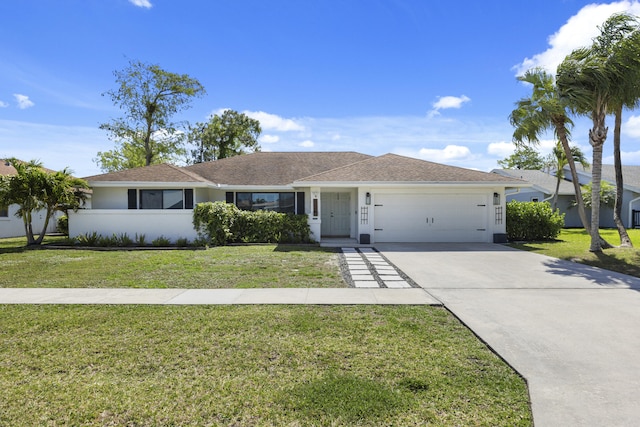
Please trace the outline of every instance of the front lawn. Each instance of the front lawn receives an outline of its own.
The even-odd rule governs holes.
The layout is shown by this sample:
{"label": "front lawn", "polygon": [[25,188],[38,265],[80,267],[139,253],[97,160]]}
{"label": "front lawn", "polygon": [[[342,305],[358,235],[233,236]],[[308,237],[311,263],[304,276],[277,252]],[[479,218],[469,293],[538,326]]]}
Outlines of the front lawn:
{"label": "front lawn", "polygon": [[178,426],[399,426],[422,425],[445,426],[532,426],[526,383],[443,308],[420,306],[78,306],[0,305],[0,425],[15,426]]}
{"label": "front lawn", "polygon": [[[640,278],[640,249],[636,247],[632,248],[619,248],[607,249],[600,253],[589,253],[590,237],[584,229],[563,229],[557,240],[548,242],[538,242],[514,243],[509,245],[515,248],[530,251],[557,258],[581,263],[634,276]],[[601,229],[600,233],[603,238],[613,245],[619,245],[619,237],[616,229]],[[629,229],[628,233],[634,246],[640,245],[640,229]]]}
{"label": "front lawn", "polygon": [[[347,287],[340,273],[337,250],[308,245],[261,245],[216,247],[205,250],[140,250],[106,251],[71,249],[26,249],[24,238],[0,239],[0,287],[87,288],[233,288]],[[57,242],[59,238],[47,237],[45,243]]]}

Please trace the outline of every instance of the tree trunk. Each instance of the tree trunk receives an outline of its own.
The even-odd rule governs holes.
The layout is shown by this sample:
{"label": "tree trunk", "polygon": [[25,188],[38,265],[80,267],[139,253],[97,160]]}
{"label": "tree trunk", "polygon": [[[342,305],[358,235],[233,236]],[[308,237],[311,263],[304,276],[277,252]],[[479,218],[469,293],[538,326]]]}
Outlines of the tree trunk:
{"label": "tree trunk", "polygon": [[614,164],[616,180],[616,196],[613,216],[620,238],[620,246],[625,247],[634,247],[621,218],[622,207],[623,203],[623,178],[620,147],[621,143],[622,106],[619,106],[615,112],[615,120],[613,144],[614,144]]}
{"label": "tree trunk", "polygon": [[48,209],[47,210],[45,220],[43,227],[38,237],[34,242],[34,244],[39,245],[41,244],[43,240],[51,218],[54,212],[53,212]]}
{"label": "tree trunk", "polygon": [[589,136],[590,142],[593,148],[592,175],[592,191],[591,214],[591,239],[590,252],[601,252],[603,248],[599,233],[600,215],[600,199],[601,181],[602,163],[603,147],[608,130],[605,125],[605,113],[603,109],[599,109],[603,111],[594,111],[592,116],[593,122],[593,127],[589,132]]}
{"label": "tree trunk", "polygon": [[562,144],[570,170],[575,194],[578,213],[583,226],[588,233],[591,234],[591,227],[585,212],[584,202],[582,196],[581,188],[578,177],[574,159],[569,145],[566,130],[564,124],[556,124],[556,130],[558,137]]}
{"label": "tree trunk", "polygon": [[557,207],[558,193],[561,180],[561,171],[559,170],[557,171],[556,172],[556,186],[554,195],[553,200],[553,211],[556,211]]}

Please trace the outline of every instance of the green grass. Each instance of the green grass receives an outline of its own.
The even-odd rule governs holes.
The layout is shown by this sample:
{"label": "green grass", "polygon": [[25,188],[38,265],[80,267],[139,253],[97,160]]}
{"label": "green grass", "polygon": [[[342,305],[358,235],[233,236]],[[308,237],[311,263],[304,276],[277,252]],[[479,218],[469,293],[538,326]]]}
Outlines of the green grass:
{"label": "green grass", "polygon": [[[264,245],[216,247],[205,250],[183,250],[103,251],[72,249],[32,249],[24,247],[24,238],[0,239],[0,287],[87,288],[229,288],[346,287],[338,266],[336,250],[308,245]],[[45,243],[55,243],[63,239],[48,237]]]}
{"label": "green grass", "polygon": [[[568,260],[626,274],[640,278],[640,248],[619,248],[607,249],[600,253],[589,252],[590,242],[590,237],[584,229],[563,229],[557,240],[548,242],[534,242],[511,244],[512,247],[542,254],[561,259]],[[603,238],[613,245],[619,245],[619,237],[616,229],[601,229],[600,233]],[[640,230],[636,229],[628,230],[633,246],[640,244]]]}
{"label": "green grass", "polygon": [[15,426],[171,426],[400,426],[423,425],[446,426],[531,426],[532,422],[525,382],[443,308],[418,306],[84,306],[0,305],[0,425]]}

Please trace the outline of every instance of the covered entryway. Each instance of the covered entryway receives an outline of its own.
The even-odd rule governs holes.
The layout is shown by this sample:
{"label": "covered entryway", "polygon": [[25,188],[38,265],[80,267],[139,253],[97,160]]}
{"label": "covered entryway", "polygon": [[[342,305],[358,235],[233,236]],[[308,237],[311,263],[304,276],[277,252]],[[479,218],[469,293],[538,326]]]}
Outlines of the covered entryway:
{"label": "covered entryway", "polygon": [[346,237],[350,236],[351,213],[351,194],[348,192],[323,192],[321,195],[321,235],[324,237]]}
{"label": "covered entryway", "polygon": [[375,195],[374,214],[374,228],[375,242],[488,242],[487,219],[487,196],[483,194],[469,194],[379,193]]}

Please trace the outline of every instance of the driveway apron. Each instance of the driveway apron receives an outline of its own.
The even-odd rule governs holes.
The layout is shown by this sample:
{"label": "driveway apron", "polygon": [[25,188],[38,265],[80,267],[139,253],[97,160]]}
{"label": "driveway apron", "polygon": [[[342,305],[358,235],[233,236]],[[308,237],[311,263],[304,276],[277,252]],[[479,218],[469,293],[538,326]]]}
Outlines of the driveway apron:
{"label": "driveway apron", "polygon": [[494,244],[379,244],[375,247],[392,263],[443,304],[520,373],[525,377],[529,386],[535,426],[636,426],[640,421],[640,405],[638,401],[640,380],[640,279]]}

